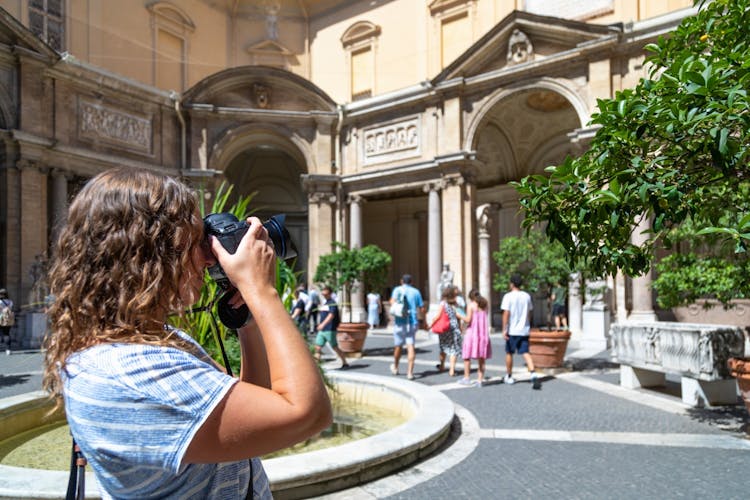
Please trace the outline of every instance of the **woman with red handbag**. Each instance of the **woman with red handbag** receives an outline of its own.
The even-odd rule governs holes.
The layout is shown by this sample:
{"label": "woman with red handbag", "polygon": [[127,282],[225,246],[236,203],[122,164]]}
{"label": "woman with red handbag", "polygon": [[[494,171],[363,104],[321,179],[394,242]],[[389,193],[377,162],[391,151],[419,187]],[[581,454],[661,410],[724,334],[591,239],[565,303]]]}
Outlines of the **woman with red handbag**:
{"label": "woman with red handbag", "polygon": [[459,321],[456,311],[456,301],[457,289],[453,286],[447,286],[442,293],[442,299],[440,305],[440,309],[430,326],[430,330],[434,333],[438,334],[440,354],[439,355],[439,362],[436,366],[440,372],[444,371],[444,367],[446,356],[449,356],[449,375],[452,377],[456,375],[455,368],[457,356],[461,354],[462,344],[462,339]]}

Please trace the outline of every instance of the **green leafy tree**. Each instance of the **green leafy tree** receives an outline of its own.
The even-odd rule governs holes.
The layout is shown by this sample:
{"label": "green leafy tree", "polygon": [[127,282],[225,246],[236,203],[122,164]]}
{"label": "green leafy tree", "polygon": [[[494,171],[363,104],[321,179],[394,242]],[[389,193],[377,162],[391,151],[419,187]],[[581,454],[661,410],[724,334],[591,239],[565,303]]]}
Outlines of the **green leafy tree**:
{"label": "green leafy tree", "polygon": [[387,277],[387,272],[392,260],[389,254],[377,246],[372,244],[359,248],[351,248],[340,242],[333,242],[334,252],[321,256],[313,278],[315,282],[326,284],[337,290],[344,290],[346,295],[344,306],[350,304],[351,293],[363,286],[365,290],[381,290],[385,285]]}
{"label": "green leafy tree", "polygon": [[520,274],[524,283],[523,288],[533,293],[545,293],[558,282],[566,287],[571,268],[566,258],[565,250],[560,242],[548,240],[540,231],[533,231],[521,237],[510,237],[502,240],[497,251],[493,252],[493,259],[499,267],[499,272],[494,275],[493,286],[497,291],[507,291],[511,276],[516,273]]}
{"label": "green leafy tree", "polygon": [[[600,100],[591,124],[599,128],[588,151],[579,158],[569,158],[561,165],[547,169],[549,176],[530,176],[516,184],[526,216],[524,227],[545,222],[547,235],[563,244],[571,261],[581,264],[594,275],[613,274],[620,269],[632,277],[650,269],[656,247],[663,245],[669,249],[686,240],[700,252],[680,262],[699,272],[706,258],[716,264],[730,256],[733,264],[747,269],[747,249],[750,238],[750,211],[748,155],[750,148],[750,105],[748,98],[750,75],[750,0],[699,1],[699,13],[685,19],[673,33],[647,46],[650,76],[641,80],[635,88],[617,92],[613,99]],[[732,297],[750,294],[750,281],[721,280],[710,294],[724,303]],[[682,291],[671,296],[684,303],[695,296],[686,289],[695,284],[672,273],[670,283]],[[645,216],[652,226],[643,245],[631,244],[632,233]],[[676,257],[666,266],[677,264]],[[733,291],[722,287],[737,286]]]}

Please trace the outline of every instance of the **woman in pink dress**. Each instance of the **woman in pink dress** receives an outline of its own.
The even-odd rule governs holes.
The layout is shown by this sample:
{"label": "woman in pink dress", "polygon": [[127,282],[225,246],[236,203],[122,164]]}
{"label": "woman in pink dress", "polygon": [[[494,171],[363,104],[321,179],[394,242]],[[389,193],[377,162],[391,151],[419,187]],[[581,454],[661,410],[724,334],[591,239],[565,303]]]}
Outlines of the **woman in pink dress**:
{"label": "woman in pink dress", "polygon": [[474,289],[469,292],[470,303],[467,308],[466,315],[459,318],[468,323],[465,333],[462,348],[462,355],[464,362],[464,378],[458,382],[462,385],[475,385],[470,379],[471,365],[471,360],[476,358],[478,365],[478,372],[476,384],[481,387],[484,381],[485,367],[485,360],[491,358],[492,353],[489,335],[488,309],[488,301]]}

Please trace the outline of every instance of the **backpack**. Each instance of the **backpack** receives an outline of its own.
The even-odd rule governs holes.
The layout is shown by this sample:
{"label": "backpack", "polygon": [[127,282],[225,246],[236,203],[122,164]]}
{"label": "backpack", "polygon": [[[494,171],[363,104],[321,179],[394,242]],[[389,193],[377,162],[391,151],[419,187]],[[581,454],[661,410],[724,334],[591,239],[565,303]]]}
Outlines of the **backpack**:
{"label": "backpack", "polygon": [[15,322],[15,316],[13,310],[5,300],[0,300],[0,326],[6,327],[13,326]]}
{"label": "backpack", "polygon": [[391,305],[390,310],[391,315],[397,318],[403,319],[408,317],[408,302],[404,299],[406,299],[406,291],[402,286],[402,291],[399,297],[397,298],[395,303]]}

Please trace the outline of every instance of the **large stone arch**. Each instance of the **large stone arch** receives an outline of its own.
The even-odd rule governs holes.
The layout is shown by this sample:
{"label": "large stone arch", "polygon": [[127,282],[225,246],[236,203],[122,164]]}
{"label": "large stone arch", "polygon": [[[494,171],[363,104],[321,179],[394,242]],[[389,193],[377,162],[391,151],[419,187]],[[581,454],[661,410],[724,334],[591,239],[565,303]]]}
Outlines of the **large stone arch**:
{"label": "large stone arch", "polygon": [[567,134],[581,127],[588,116],[583,99],[562,81],[549,78],[540,78],[497,90],[486,98],[477,108],[468,124],[464,149],[476,152],[482,166],[477,178],[479,188],[506,183],[534,173],[541,173],[549,163],[562,160],[570,149]]}
{"label": "large stone arch", "polygon": [[501,101],[517,93],[530,90],[548,90],[560,95],[567,100],[578,116],[579,126],[586,124],[590,119],[590,113],[585,99],[576,89],[573,83],[566,79],[543,77],[541,78],[528,80],[499,89],[489,96],[477,109],[467,126],[465,138],[465,148],[471,150],[476,140],[476,135],[491,110]]}
{"label": "large stone arch", "polygon": [[[293,73],[283,69],[263,66],[241,66],[227,69],[210,75],[199,82],[183,94],[183,102],[188,105],[196,103],[210,103],[216,105],[238,104],[264,109],[317,112],[336,112],[336,104],[326,93],[313,83]],[[288,97],[280,107],[275,104],[273,97],[267,108],[253,101],[251,92],[254,84],[264,84]]]}
{"label": "large stone arch", "polygon": [[302,188],[301,177],[306,174],[331,174],[333,125],[337,115],[337,104],[313,83],[286,70],[260,66],[244,66],[227,69],[207,77],[183,94],[182,104],[189,114],[190,123],[191,163],[220,172],[233,185],[236,196],[255,194],[250,205],[261,218],[280,213],[287,214],[287,227],[299,250],[296,268],[304,272],[308,266],[310,221],[317,222],[315,213],[311,214],[307,193]]}

